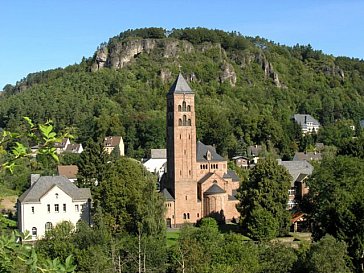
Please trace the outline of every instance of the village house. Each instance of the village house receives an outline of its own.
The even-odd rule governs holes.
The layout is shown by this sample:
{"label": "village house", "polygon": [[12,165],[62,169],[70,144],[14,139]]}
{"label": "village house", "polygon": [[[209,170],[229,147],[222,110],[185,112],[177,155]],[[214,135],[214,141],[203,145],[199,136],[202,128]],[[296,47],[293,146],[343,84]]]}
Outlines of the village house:
{"label": "village house", "polygon": [[248,157],[242,156],[236,156],[232,157],[233,162],[234,160],[235,165],[239,167],[244,169],[248,169],[250,165],[250,161]]}
{"label": "village house", "polygon": [[122,156],[124,156],[125,155],[124,150],[124,145],[123,138],[120,136],[107,136],[109,137],[105,137],[104,140],[103,144],[104,146],[104,150],[109,154],[111,154],[116,148],[117,155]]}
{"label": "village house", "polygon": [[206,145],[196,139],[195,100],[195,95],[181,74],[179,74],[176,80],[170,89],[167,95],[167,174],[161,182],[161,192],[165,198],[167,227],[176,227],[181,225],[186,222],[195,223],[202,218],[206,216],[212,216],[222,221],[230,221],[238,218],[240,215],[235,206],[240,202],[235,197],[236,191],[239,187],[239,179],[235,173],[227,169],[227,160],[222,157],[218,154],[213,146]]}
{"label": "village house", "polygon": [[91,201],[91,193],[89,188],[78,188],[64,176],[48,176],[32,175],[30,188],[23,193],[18,199],[17,203],[18,225],[19,232],[29,231],[31,236],[30,240],[36,240],[42,238],[45,234],[45,232],[51,229],[60,222],[69,221],[75,225],[80,219],[90,224],[91,219],[90,215]]}
{"label": "village house", "polygon": [[290,209],[294,208],[303,197],[305,195],[308,193],[309,189],[306,183],[307,178],[311,175],[313,171],[313,167],[310,163],[305,160],[297,161],[286,161],[278,160],[278,163],[286,168],[292,178],[291,181],[291,187],[289,191],[289,198],[287,208]]}
{"label": "village house", "polygon": [[145,161],[143,162],[143,166],[150,172],[156,174],[158,177],[158,181],[160,181],[166,170],[167,160],[167,150],[165,149],[151,149],[151,157]]}
{"label": "village house", "polygon": [[64,176],[70,180],[71,182],[75,183],[77,180],[78,166],[76,165],[58,165],[57,168],[57,172],[59,176]]}
{"label": "village house", "polygon": [[295,114],[294,117],[293,117],[296,123],[301,126],[302,132],[304,134],[306,134],[317,133],[320,127],[320,123],[310,115],[308,114]]}

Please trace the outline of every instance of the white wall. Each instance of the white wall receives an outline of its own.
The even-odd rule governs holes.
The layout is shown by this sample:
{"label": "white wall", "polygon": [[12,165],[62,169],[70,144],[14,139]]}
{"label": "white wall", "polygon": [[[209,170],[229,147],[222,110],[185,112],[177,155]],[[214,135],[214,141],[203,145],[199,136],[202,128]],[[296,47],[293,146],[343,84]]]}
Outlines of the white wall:
{"label": "white wall", "polygon": [[[32,236],[32,240],[43,237],[45,233],[45,225],[47,222],[51,222],[53,226],[63,221],[70,221],[75,225],[81,218],[87,222],[89,222],[89,207],[88,200],[77,201],[73,202],[71,197],[69,196],[56,186],[54,186],[51,190],[42,197],[38,203],[22,203],[20,211],[20,231],[24,233],[27,229],[31,235],[33,226],[37,228],[37,237]],[[59,211],[55,212],[55,205],[58,204]],[[66,204],[66,211],[64,211],[63,205]],[[79,211],[76,211],[76,205],[78,205]],[[48,205],[50,205],[50,212],[48,212]],[[34,209],[34,214],[32,211],[32,206]]]}

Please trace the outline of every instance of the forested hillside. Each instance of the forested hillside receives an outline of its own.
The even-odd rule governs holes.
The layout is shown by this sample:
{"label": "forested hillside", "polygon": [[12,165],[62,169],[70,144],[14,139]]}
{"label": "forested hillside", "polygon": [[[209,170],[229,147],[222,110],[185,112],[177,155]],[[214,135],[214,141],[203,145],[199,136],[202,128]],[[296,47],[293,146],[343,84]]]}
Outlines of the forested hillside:
{"label": "forested hillside", "polygon": [[[127,155],[138,158],[146,156],[150,148],[165,148],[165,100],[167,91],[180,70],[196,93],[196,102],[198,138],[208,144],[215,144],[220,153],[231,156],[243,152],[246,145],[263,143],[285,158],[289,158],[295,150],[306,148],[307,142],[303,140],[298,128],[293,123],[291,118],[294,113],[308,113],[318,119],[327,129],[317,136],[317,140],[330,145],[340,145],[336,131],[345,131],[348,124],[359,128],[359,120],[364,118],[364,61],[345,57],[333,57],[313,48],[309,45],[283,46],[261,38],[245,37],[238,33],[204,29],[175,29],[168,31],[158,28],[127,30],[101,44],[93,56],[82,60],[80,64],[72,65],[63,69],[57,69],[30,74],[14,86],[6,85],[0,100],[0,127],[15,131],[20,130],[24,115],[39,123],[51,118],[55,123],[57,130],[71,129],[78,142],[85,143],[88,138],[98,139],[107,135],[123,135]],[[348,138],[356,133],[343,134]]]}

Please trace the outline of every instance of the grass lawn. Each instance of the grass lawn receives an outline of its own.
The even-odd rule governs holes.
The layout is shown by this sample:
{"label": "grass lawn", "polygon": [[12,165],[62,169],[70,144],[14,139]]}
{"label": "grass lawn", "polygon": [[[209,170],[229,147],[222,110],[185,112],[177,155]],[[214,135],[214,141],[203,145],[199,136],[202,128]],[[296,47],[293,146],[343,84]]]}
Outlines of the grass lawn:
{"label": "grass lawn", "polygon": [[168,247],[172,246],[176,244],[178,239],[180,235],[180,230],[178,229],[174,229],[176,230],[167,230],[167,245]]}

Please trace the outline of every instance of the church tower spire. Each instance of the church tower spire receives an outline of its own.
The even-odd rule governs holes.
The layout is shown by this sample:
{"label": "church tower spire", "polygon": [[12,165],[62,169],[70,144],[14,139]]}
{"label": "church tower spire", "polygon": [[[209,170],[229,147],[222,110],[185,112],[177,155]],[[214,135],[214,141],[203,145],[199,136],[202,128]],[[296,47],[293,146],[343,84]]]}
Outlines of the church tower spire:
{"label": "church tower spire", "polygon": [[[181,73],[180,73],[167,94],[167,184],[166,186],[175,199],[177,210],[175,214],[177,221],[182,222],[183,217],[187,217],[184,220],[192,220],[196,217],[195,208],[197,204],[197,191],[195,174],[196,158],[196,137],[194,93]],[[178,207],[184,210],[178,211]]]}

